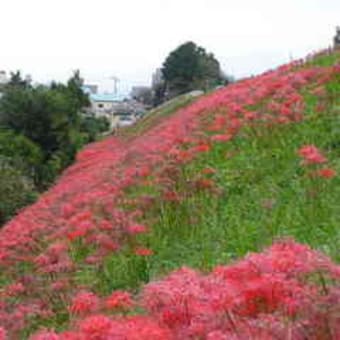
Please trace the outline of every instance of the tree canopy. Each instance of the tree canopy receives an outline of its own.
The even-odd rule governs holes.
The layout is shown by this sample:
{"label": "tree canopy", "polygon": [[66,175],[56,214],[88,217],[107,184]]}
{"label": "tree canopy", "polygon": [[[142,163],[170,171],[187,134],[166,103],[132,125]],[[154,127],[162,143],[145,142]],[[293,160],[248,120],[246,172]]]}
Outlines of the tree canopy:
{"label": "tree canopy", "polygon": [[37,192],[45,190],[66,167],[73,161],[77,151],[86,143],[93,141],[97,138],[98,134],[108,129],[108,122],[103,119],[92,118],[81,114],[84,108],[90,104],[88,96],[82,91],[82,80],[77,70],[66,84],[52,82],[50,86],[44,85],[33,86],[29,78],[23,79],[19,71],[11,73],[11,79],[2,89],[2,95],[0,99],[0,175],[1,179],[0,192],[0,224],[15,214],[17,210],[34,199]]}
{"label": "tree canopy", "polygon": [[223,83],[223,75],[219,63],[212,53],[207,53],[205,49],[192,42],[188,42],[181,45],[169,54],[163,65],[162,71],[168,93],[170,97],[197,89],[206,90],[222,83]]}

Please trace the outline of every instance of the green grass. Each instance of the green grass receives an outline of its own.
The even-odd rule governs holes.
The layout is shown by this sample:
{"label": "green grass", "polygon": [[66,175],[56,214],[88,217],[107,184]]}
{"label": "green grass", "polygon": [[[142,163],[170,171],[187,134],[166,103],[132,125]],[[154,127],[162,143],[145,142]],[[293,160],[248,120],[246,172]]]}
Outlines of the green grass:
{"label": "green grass", "polygon": [[155,108],[146,113],[146,115],[136,124],[130,127],[123,129],[122,131],[121,137],[126,138],[130,138],[138,136],[142,134],[165,118],[182,108],[192,103],[196,99],[188,95],[184,94],[174,98]]}
{"label": "green grass", "polygon": [[[152,197],[154,202],[147,209],[125,203],[121,205],[121,209],[142,209],[143,215],[139,222],[150,227],[150,233],[137,237],[137,243],[153,250],[154,255],[143,257],[134,254],[136,240],[132,238],[127,241],[123,249],[108,257],[97,266],[85,264],[85,258],[95,250],[82,242],[74,243],[70,253],[71,257],[79,266],[72,278],[77,287],[87,287],[100,296],[105,296],[118,289],[127,289],[137,295],[141,286],[183,266],[188,266],[204,271],[209,271],[218,264],[227,264],[252,251],[258,251],[271,244],[274,240],[284,237],[291,237],[322,251],[336,261],[340,261],[340,208],[340,75],[326,85],[327,95],[321,101],[311,93],[312,85],[302,91],[305,101],[305,117],[303,121],[269,128],[259,121],[256,126],[243,128],[237,137],[226,143],[216,143],[210,152],[204,153],[186,165],[176,166],[169,179],[173,181],[172,189],[183,199],[179,202],[166,201],[161,194],[164,188],[151,182],[129,187],[124,198]],[[194,99],[182,96],[151,112],[135,126],[122,130],[122,138],[128,140],[141,135],[177,110],[189,104]],[[311,178],[306,167],[302,166],[297,150],[305,144],[315,144],[328,159],[328,166],[336,170],[338,175],[332,179]],[[33,320],[29,329],[21,334],[21,338],[26,338],[35,330],[42,326],[60,331],[66,328],[71,320],[63,300],[52,296],[56,314],[50,318]],[[338,54],[316,58],[313,62],[316,66],[330,66],[340,59]],[[203,189],[194,184],[201,178],[211,180],[214,187]],[[0,274],[0,283],[9,283],[10,279]],[[203,174],[202,169],[211,168],[216,171],[211,174]],[[24,273],[30,268],[17,268]],[[265,103],[260,103],[256,109],[260,110]],[[210,120],[216,112],[211,112],[211,117],[204,117]],[[133,312],[144,313],[140,310]]]}
{"label": "green grass", "polygon": [[[211,152],[203,154],[192,162],[180,168],[180,174],[176,179],[175,187],[180,195],[185,198],[179,203],[168,202],[161,198],[155,187],[142,186],[130,188],[127,194],[132,197],[137,197],[143,194],[151,195],[157,199],[150,209],[145,210],[141,222],[151,227],[151,233],[140,237],[141,244],[154,250],[154,255],[147,258],[139,258],[132,254],[128,245],[120,254],[109,257],[100,271],[90,273],[86,281],[93,279],[97,290],[105,295],[116,289],[130,289],[136,291],[142,284],[165,274],[184,265],[207,271],[219,264],[225,264],[246,254],[251,251],[257,251],[270,244],[276,239],[284,237],[292,237],[324,252],[336,261],[340,261],[340,208],[340,77],[327,84],[327,98],[323,101],[324,111],[318,112],[318,99],[307,91],[303,92],[306,101],[305,118],[302,122],[268,128],[260,125],[242,130],[238,137],[227,143],[216,144]],[[332,179],[310,178],[307,168],[302,166],[297,151],[304,144],[314,144],[320,148],[329,160],[328,165],[337,171],[338,175]],[[213,179],[215,186],[213,190],[194,189],[192,184],[196,178],[203,178]],[[337,60],[332,54],[329,58],[323,57],[316,61],[321,66],[330,65]],[[202,175],[201,170],[208,167],[214,168],[216,172],[211,175]],[[147,117],[140,129],[135,128],[134,133],[141,133],[148,125]],[[166,109],[156,114],[162,118],[171,112]]]}

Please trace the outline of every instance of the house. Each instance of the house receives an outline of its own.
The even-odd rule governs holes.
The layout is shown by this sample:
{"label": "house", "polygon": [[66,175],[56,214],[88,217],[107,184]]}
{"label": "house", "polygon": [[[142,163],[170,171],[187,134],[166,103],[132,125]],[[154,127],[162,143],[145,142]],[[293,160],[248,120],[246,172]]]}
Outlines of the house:
{"label": "house", "polygon": [[93,116],[97,118],[102,117],[107,118],[110,123],[111,129],[115,128],[118,124],[120,118],[115,115],[115,113],[120,107],[124,101],[124,97],[113,94],[107,93],[100,94],[91,92],[84,88],[84,92],[89,93],[90,104],[91,104],[89,108],[87,108],[86,113]]}
{"label": "house", "polygon": [[99,94],[95,94],[91,93],[90,95],[91,107],[92,112],[97,116],[101,116],[110,113],[108,114],[114,113],[118,108],[119,110],[124,103],[124,101],[125,97],[120,95],[108,93]]}
{"label": "house", "polygon": [[131,123],[133,123],[142,116],[145,110],[144,105],[133,99],[128,99],[123,95],[112,93],[98,93],[98,87],[93,85],[83,85],[82,87],[83,91],[89,95],[90,103],[90,107],[85,109],[85,114],[93,116],[97,118],[104,117],[108,119],[110,123],[111,129],[121,126],[126,126]]}

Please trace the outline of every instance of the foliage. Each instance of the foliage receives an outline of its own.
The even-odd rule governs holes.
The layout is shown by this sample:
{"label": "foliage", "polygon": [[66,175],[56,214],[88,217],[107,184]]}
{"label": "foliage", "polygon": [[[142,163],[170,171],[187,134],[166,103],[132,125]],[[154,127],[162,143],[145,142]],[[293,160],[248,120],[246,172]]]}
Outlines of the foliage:
{"label": "foliage", "polygon": [[206,90],[222,83],[222,74],[219,63],[211,53],[207,53],[203,48],[198,46],[192,42],[188,42],[181,45],[169,54],[163,65],[162,71],[170,96],[171,97],[188,92],[192,90],[202,89]]}
{"label": "foliage", "polygon": [[83,92],[81,88],[82,81],[77,70],[66,85],[54,83],[50,86],[41,86],[34,87],[22,79],[19,72],[13,74],[10,82],[6,88],[0,102],[0,126],[15,133],[23,135],[39,147],[42,153],[42,158],[38,174],[34,175],[34,180],[39,188],[45,188],[60,172],[64,168],[72,162],[76,153],[84,144],[87,140],[95,138],[91,130],[92,137],[80,133],[81,127],[80,111],[89,104],[89,99]]}
{"label": "foliage", "polygon": [[0,132],[0,154],[3,160],[5,158],[9,164],[15,168],[22,170],[28,177],[35,178],[39,170],[39,166],[41,165],[43,156],[40,147],[26,137],[22,135],[16,134],[11,130],[4,130]]}
{"label": "foliage", "polygon": [[11,218],[19,209],[28,204],[33,202],[36,197],[36,191],[34,183],[39,174],[42,161],[42,154],[40,148],[27,138],[22,135],[18,135],[10,131],[0,131],[0,170],[1,174],[0,195],[0,225]]}
{"label": "foliage", "polygon": [[[77,70],[66,84],[53,83],[49,86],[41,86],[33,87],[28,79],[23,79],[19,71],[11,74],[10,82],[4,87],[0,103],[0,154],[2,162],[7,165],[2,169],[3,180],[8,184],[2,186],[1,191],[3,208],[2,217],[0,223],[13,215],[15,211],[27,204],[32,202],[33,193],[47,188],[67,165],[73,161],[77,151],[86,143],[96,140],[98,134],[107,129],[108,121],[82,118],[80,113],[83,108],[89,105],[89,99],[81,90],[82,80]],[[16,177],[18,181],[14,187]],[[12,190],[11,194],[7,193]]]}
{"label": "foliage", "polygon": [[152,93],[152,89],[148,87],[142,87],[138,89],[138,91],[133,98],[134,99],[144,104],[145,105],[152,105],[153,99]]}
{"label": "foliage", "polygon": [[110,123],[106,117],[100,117],[98,118],[90,116],[85,116],[81,118],[81,120],[80,131],[86,134],[87,138],[87,142],[91,142],[95,141],[100,134],[108,131],[110,127]]}
{"label": "foliage", "polygon": [[7,160],[0,156],[0,188],[1,186],[0,195],[0,224],[4,223],[14,216],[20,208],[33,202],[37,197],[32,180],[20,170],[19,171],[20,167],[15,167],[8,162]]}

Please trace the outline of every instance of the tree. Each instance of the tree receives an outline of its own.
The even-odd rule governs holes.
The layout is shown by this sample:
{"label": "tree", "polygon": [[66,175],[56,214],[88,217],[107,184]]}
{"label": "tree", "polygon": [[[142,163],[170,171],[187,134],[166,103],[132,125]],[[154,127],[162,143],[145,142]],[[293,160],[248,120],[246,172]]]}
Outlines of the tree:
{"label": "tree", "polygon": [[10,86],[19,87],[26,87],[30,86],[30,80],[28,76],[24,79],[22,76],[20,71],[18,70],[15,72],[11,72],[10,75],[10,79],[7,85],[7,86],[12,87]]}
{"label": "tree", "polygon": [[[82,81],[77,70],[66,84],[54,83],[50,86],[45,86],[41,85],[36,87],[29,86],[22,83],[20,73],[12,74],[13,81],[6,87],[0,102],[0,127],[13,131],[17,134],[23,135],[34,143],[39,146],[42,152],[44,165],[42,168],[39,181],[45,185],[46,179],[50,180],[73,161],[76,153],[87,141],[88,137],[81,132],[81,118],[80,113],[85,106],[89,105],[89,100],[87,95],[81,89]],[[53,169],[47,168],[52,166]]]}
{"label": "tree", "polygon": [[33,202],[37,198],[37,193],[35,192],[33,183],[31,179],[23,174],[20,170],[8,164],[7,160],[0,157],[0,226],[7,221],[17,213],[20,208]]}
{"label": "tree", "polygon": [[2,161],[6,161],[7,164],[19,170],[26,176],[31,178],[35,181],[36,177],[39,173],[39,169],[43,161],[43,157],[42,152],[38,145],[37,145],[25,136],[16,134],[10,130],[6,130],[4,131],[0,131],[0,157]]}
{"label": "tree", "polygon": [[162,71],[169,97],[172,97],[196,89],[206,90],[215,86],[223,83],[222,78],[222,74],[219,63],[211,53],[207,53],[204,48],[198,46],[191,41],[181,45],[168,55],[163,65]]}
{"label": "tree", "polygon": [[108,119],[105,117],[98,117],[98,118],[90,116],[84,116],[86,117],[82,117],[81,122],[80,130],[86,135],[87,142],[92,142],[96,140],[99,134],[109,131],[110,127],[110,123]]}

